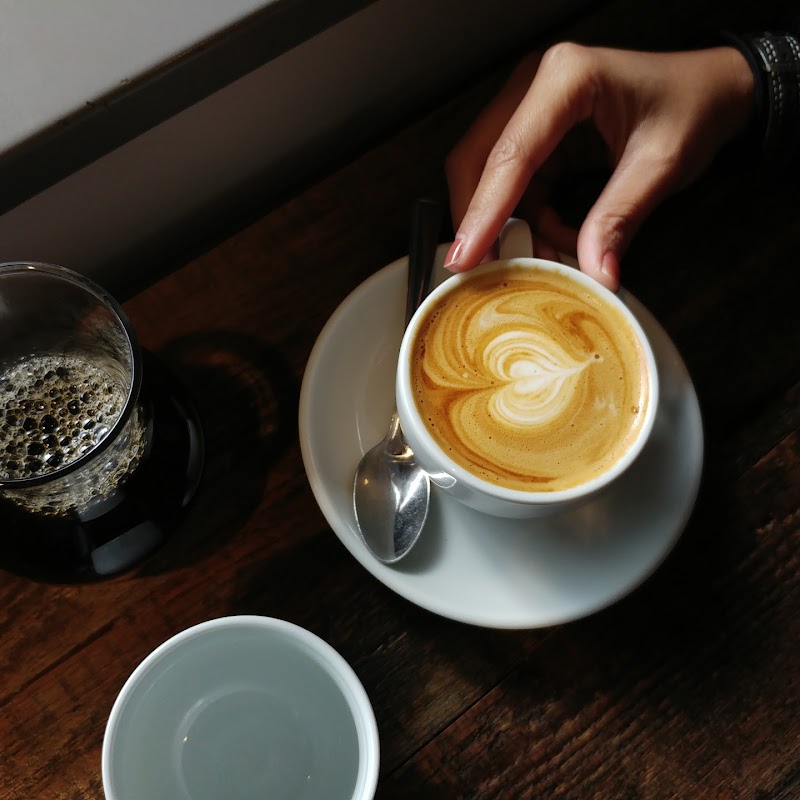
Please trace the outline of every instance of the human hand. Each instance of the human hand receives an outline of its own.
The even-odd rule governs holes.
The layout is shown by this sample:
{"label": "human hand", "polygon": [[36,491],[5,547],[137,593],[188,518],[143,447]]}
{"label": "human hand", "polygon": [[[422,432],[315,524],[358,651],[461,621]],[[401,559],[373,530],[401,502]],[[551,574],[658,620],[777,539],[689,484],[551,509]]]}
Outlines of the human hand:
{"label": "human hand", "polygon": [[[749,66],[738,50],[728,47],[673,53],[652,53],[587,47],[565,42],[524,60],[446,159],[446,171],[456,235],[444,265],[456,273],[472,268],[492,251],[503,224],[518,209],[533,227],[535,255],[553,259],[557,250],[577,256],[581,269],[615,291],[619,288],[621,258],[638,228],[662,199],[696,179],[726,142],[744,129],[753,111],[754,82]],[[600,139],[613,172],[577,231],[562,221],[550,203],[553,187],[569,165],[569,139],[585,123],[592,125]]]}

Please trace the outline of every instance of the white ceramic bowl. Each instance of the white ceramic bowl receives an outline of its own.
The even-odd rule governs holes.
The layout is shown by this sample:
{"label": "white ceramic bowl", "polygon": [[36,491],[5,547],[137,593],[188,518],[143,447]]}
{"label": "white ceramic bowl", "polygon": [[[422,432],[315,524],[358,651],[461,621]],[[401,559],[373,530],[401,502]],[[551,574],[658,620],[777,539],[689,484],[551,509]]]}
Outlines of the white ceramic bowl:
{"label": "white ceramic bowl", "polygon": [[305,629],[283,620],[256,616],[234,616],[208,621],[183,631],[159,646],[138,666],[122,688],[109,717],[102,750],[103,785],[107,800],[356,800],[373,799],[378,780],[379,744],[375,717],[366,692],[350,666],[330,645]]}

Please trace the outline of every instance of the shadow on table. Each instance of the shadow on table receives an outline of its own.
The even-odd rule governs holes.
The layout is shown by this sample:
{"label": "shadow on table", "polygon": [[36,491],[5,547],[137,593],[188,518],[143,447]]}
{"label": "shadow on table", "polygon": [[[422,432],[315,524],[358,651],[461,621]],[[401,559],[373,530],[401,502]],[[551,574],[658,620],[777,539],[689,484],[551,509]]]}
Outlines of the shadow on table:
{"label": "shadow on table", "polygon": [[198,561],[216,549],[239,530],[262,499],[267,475],[296,434],[299,386],[289,366],[263,342],[228,331],[209,331],[174,340],[156,354],[184,384],[199,414],[205,441],[205,461],[201,483],[185,518],[175,533],[156,555],[140,569],[140,574],[156,574]]}
{"label": "shadow on table", "polygon": [[633,687],[656,677],[673,682],[668,697],[655,692],[651,697],[639,698],[641,714],[651,713],[654,721],[660,712],[657,707],[647,708],[647,702],[668,703],[674,713],[693,718],[715,718],[726,712],[738,720],[734,698],[739,697],[741,709],[746,709],[743,687],[758,686],[773,677],[766,668],[786,647],[784,641],[789,607],[778,604],[783,592],[778,565],[780,555],[771,551],[777,544],[757,535],[737,508],[729,469],[713,461],[708,467],[695,511],[680,542],[659,571],[634,593],[606,611],[571,627],[585,654],[589,654],[598,681],[617,685],[621,676]]}

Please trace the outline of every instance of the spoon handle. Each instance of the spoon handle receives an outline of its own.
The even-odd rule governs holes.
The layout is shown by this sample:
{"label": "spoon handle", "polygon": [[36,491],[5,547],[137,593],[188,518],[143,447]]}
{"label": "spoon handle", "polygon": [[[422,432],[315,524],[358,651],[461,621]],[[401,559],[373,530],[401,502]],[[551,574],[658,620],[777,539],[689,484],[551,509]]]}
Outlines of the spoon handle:
{"label": "spoon handle", "polygon": [[416,200],[413,212],[409,253],[408,279],[405,324],[407,326],[413,314],[427,294],[438,242],[442,215],[442,207],[438,202],[425,198]]}

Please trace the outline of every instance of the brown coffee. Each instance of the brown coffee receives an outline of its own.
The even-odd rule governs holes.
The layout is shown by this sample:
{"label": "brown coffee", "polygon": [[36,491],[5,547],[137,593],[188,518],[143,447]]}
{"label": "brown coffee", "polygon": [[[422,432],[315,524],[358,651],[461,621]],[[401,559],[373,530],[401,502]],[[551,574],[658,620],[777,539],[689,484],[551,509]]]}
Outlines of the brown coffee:
{"label": "brown coffee", "polygon": [[541,268],[511,267],[477,276],[436,303],[416,334],[411,355],[411,382],[418,410],[437,444],[458,464],[476,476],[514,490],[549,492],[572,488],[602,475],[627,452],[639,435],[648,402],[647,362],[636,334],[618,308],[567,277]]}

